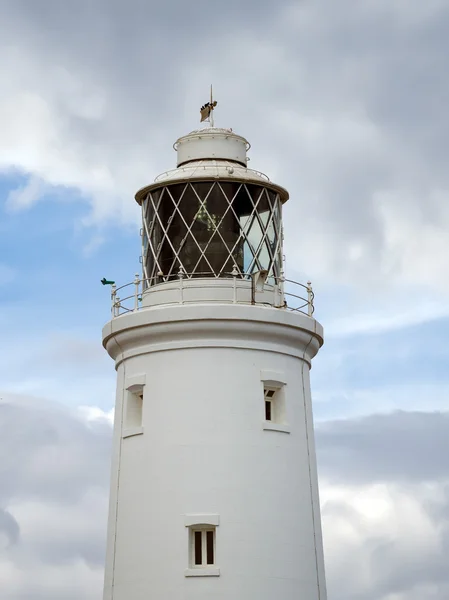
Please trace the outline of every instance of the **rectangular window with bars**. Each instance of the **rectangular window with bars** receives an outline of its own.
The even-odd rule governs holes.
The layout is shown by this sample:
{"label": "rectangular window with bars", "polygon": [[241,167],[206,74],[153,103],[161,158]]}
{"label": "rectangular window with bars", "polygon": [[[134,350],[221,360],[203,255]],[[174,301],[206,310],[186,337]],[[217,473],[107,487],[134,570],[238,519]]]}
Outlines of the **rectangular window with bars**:
{"label": "rectangular window with bars", "polygon": [[209,567],[215,565],[215,528],[203,528],[199,529],[191,529],[191,568]]}

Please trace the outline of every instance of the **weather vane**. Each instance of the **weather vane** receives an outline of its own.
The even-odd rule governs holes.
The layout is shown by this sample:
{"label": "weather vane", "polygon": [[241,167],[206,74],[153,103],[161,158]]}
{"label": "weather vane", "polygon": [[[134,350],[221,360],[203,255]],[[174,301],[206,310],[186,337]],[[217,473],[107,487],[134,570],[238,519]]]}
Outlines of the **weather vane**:
{"label": "weather vane", "polygon": [[217,105],[217,101],[213,101],[213,92],[211,84],[210,97],[210,101],[203,105],[200,110],[201,118],[200,122],[209,121],[211,127],[215,126],[214,125],[213,115],[213,111]]}

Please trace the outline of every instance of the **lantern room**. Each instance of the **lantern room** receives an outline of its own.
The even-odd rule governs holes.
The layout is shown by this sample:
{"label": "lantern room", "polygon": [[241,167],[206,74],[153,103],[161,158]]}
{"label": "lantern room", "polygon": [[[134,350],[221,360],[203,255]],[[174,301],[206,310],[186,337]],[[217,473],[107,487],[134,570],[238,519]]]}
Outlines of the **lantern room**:
{"label": "lantern room", "polygon": [[289,196],[284,188],[274,184],[263,174],[247,167],[247,152],[250,146],[246,139],[227,129],[209,127],[181,137],[174,145],[177,155],[177,168],[159,175],[153,184],[139,191],[135,196],[142,209],[142,253],[143,273],[147,288],[160,283],[177,279],[181,273],[185,278],[228,278],[232,276],[247,279],[257,272],[264,272],[268,283],[275,283],[282,273],[282,206]]}

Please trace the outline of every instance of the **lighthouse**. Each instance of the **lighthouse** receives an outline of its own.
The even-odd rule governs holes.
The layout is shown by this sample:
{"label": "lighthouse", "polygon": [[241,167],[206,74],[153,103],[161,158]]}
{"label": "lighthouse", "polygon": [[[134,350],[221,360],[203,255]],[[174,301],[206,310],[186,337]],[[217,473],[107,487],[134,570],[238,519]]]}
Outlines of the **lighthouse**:
{"label": "lighthouse", "polygon": [[[323,327],[314,319],[313,294],[310,283],[293,282],[284,271],[282,213],[290,194],[261,172],[248,168],[249,142],[234,131],[209,124],[176,140],[177,165],[137,192],[135,198],[142,211],[142,271],[126,286],[112,286],[111,318],[103,330],[103,345],[116,364],[117,384],[104,593],[105,600],[326,600],[324,565],[309,372],[312,360],[323,343]],[[202,120],[209,120],[216,103],[201,107]]]}

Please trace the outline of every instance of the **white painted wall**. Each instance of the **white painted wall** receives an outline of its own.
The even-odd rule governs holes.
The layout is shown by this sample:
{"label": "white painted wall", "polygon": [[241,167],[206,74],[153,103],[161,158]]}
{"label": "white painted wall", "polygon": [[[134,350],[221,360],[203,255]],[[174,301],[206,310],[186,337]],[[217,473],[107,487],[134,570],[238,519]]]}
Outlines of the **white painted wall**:
{"label": "white painted wall", "polygon": [[[147,309],[113,320],[104,327],[103,338],[107,350],[116,361],[118,371],[117,396],[104,600],[212,600],[294,600],[326,600],[308,365],[322,343],[322,327],[313,319],[283,310],[253,306],[194,305]],[[188,531],[184,523],[188,514],[218,514],[216,562],[220,570],[220,577],[185,577],[188,560]],[[264,406],[261,372],[265,370],[281,372],[285,380],[286,415],[290,433],[263,430]],[[145,375],[142,434],[123,439],[123,401],[127,382]]]}

